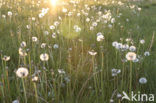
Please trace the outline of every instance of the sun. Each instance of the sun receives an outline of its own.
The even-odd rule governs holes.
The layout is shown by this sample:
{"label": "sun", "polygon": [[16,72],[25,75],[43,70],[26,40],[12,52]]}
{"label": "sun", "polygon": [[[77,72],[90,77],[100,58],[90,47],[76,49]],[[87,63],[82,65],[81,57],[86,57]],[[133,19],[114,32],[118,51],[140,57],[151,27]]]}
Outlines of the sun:
{"label": "sun", "polygon": [[58,0],[50,0],[51,3],[54,7],[56,5]]}

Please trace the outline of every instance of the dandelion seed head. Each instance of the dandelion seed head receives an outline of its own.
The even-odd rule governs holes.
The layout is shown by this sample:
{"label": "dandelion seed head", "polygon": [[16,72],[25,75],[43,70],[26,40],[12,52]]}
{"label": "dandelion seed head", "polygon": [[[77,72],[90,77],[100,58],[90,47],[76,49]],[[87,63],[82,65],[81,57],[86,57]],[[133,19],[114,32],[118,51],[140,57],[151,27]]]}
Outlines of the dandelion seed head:
{"label": "dandelion seed head", "polygon": [[114,100],[112,99],[111,98],[110,103],[114,103]]}
{"label": "dandelion seed head", "polygon": [[131,46],[130,45],[129,50],[133,52],[136,51],[136,47],[135,46]]}
{"label": "dandelion seed head", "polygon": [[53,48],[55,49],[59,48],[59,45],[58,44],[54,44]]}
{"label": "dandelion seed head", "polygon": [[46,47],[46,43],[42,43],[41,46],[42,49]]}
{"label": "dandelion seed head", "polygon": [[65,7],[64,9],[63,7],[62,12],[66,13],[68,11]]}
{"label": "dandelion seed head", "polygon": [[15,100],[13,101],[11,102],[13,103],[20,103],[19,100]]}
{"label": "dandelion seed head", "polygon": [[7,61],[11,60],[10,59],[10,56],[8,56],[4,55],[2,59],[2,60]]}
{"label": "dandelion seed head", "polygon": [[140,43],[143,44],[145,43],[145,40],[141,39],[143,40],[140,40]]}
{"label": "dandelion seed head", "polygon": [[117,98],[121,98],[123,96],[119,93],[117,93]]}
{"label": "dandelion seed head", "polygon": [[11,17],[13,13],[10,11],[8,11],[8,16],[10,16]]}
{"label": "dandelion seed head", "polygon": [[141,77],[139,80],[139,83],[142,84],[146,84],[147,83],[147,79],[145,77]]}
{"label": "dandelion seed head", "polygon": [[32,37],[32,42],[37,42],[38,40],[38,38],[36,37]]}
{"label": "dandelion seed head", "polygon": [[[55,28],[54,24],[53,26],[52,24],[50,27],[51,30],[54,30]],[[49,34],[49,33],[48,32],[48,34]]]}
{"label": "dandelion seed head", "polygon": [[22,48],[26,47],[26,42],[24,41],[22,41],[20,45]]}
{"label": "dandelion seed head", "polygon": [[27,54],[27,53],[24,49],[20,48],[19,49],[19,55],[23,57],[28,55]]}
{"label": "dandelion seed head", "polygon": [[111,72],[112,72],[112,76],[116,76],[122,72],[120,71],[122,70],[118,69],[113,68]]}
{"label": "dandelion seed head", "polygon": [[132,61],[136,59],[136,53],[134,52],[128,52],[126,55],[126,59],[130,61]]}
{"label": "dandelion seed head", "polygon": [[116,42],[115,40],[112,44],[113,47],[116,47],[118,44],[117,40]]}
{"label": "dandelion seed head", "polygon": [[97,32],[97,40],[98,42],[104,40],[104,37],[100,31],[98,34]]}
{"label": "dandelion seed head", "polygon": [[32,79],[33,82],[37,82],[38,81],[38,77],[36,76],[35,75]]}
{"label": "dandelion seed head", "polygon": [[65,71],[62,69],[58,69],[58,73],[61,74],[65,74]]}
{"label": "dandelion seed head", "polygon": [[21,67],[17,69],[16,74],[18,77],[23,78],[27,77],[29,73],[27,68],[23,67]]}
{"label": "dandelion seed head", "polygon": [[48,61],[49,59],[49,55],[46,53],[44,53],[40,55],[40,60],[43,61]]}
{"label": "dandelion seed head", "polygon": [[147,52],[144,52],[144,56],[150,56],[150,52],[149,51],[145,51]]}
{"label": "dandelion seed head", "polygon": [[56,38],[56,33],[53,33],[52,36],[52,38]]}
{"label": "dandelion seed head", "polygon": [[88,51],[89,54],[93,56],[94,56],[98,53],[93,50],[90,51]]}

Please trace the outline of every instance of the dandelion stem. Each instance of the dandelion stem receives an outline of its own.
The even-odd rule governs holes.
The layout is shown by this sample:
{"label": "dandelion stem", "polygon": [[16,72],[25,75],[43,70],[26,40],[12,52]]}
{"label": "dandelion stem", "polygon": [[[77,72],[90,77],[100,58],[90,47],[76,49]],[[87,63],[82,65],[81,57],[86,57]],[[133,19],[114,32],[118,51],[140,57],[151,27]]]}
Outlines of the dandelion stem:
{"label": "dandelion stem", "polygon": [[35,83],[32,84],[34,84],[35,94],[36,99],[36,103],[38,103],[38,97],[37,88]]}
{"label": "dandelion stem", "polygon": [[130,83],[129,94],[131,92],[132,88],[132,61],[130,61]]}
{"label": "dandelion stem", "polygon": [[24,92],[25,102],[26,103],[27,103],[27,99],[25,86],[23,77],[22,79],[22,83]]}

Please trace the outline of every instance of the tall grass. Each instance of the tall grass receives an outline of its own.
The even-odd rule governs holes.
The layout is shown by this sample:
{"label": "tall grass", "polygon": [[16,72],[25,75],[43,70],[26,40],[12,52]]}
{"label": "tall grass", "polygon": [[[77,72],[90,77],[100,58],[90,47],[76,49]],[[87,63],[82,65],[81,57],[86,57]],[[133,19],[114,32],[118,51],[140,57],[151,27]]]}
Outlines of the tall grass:
{"label": "tall grass", "polygon": [[[64,4],[59,3],[56,7],[50,5],[49,1],[43,0],[37,1],[39,0],[30,1],[32,0],[1,0],[0,3],[0,60],[0,103],[17,103],[15,100],[21,103],[107,103],[111,102],[118,103],[130,103],[128,101],[120,99],[124,90],[127,94],[131,95],[131,91],[151,94],[155,94],[155,84],[156,80],[155,77],[156,69],[155,71],[156,61],[155,63],[156,55],[156,47],[155,42],[156,18],[154,2],[141,1],[137,2],[124,0],[120,1],[96,0],[98,1],[89,0],[74,2],[70,2],[68,1]],[[136,52],[137,60],[128,61],[126,57],[127,52]],[[21,71],[22,75],[17,73],[20,67],[24,67],[28,69],[29,74],[25,75],[25,71]],[[137,50],[125,49],[123,47],[124,43],[130,46],[135,46]],[[141,77],[147,78],[147,83],[139,82]],[[49,56],[41,57],[41,53],[45,55],[45,53]],[[111,46],[116,41],[118,46]],[[145,41],[145,43],[141,43],[140,39]],[[98,40],[99,35],[104,35]],[[32,40],[34,36],[38,40]],[[19,48],[23,48],[22,49],[19,54]],[[25,52],[27,55],[23,56]]]}

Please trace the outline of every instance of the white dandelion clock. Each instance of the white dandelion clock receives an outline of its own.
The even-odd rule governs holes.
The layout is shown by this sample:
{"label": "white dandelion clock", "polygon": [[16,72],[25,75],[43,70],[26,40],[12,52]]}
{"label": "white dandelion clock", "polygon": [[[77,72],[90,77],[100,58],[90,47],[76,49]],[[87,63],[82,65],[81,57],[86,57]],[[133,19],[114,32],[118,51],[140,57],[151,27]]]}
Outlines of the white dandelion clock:
{"label": "white dandelion clock", "polygon": [[7,61],[11,60],[10,59],[10,56],[6,56],[6,54],[2,59],[2,60]]}
{"label": "white dandelion clock", "polygon": [[150,56],[150,54],[147,50],[145,53],[144,51],[144,56]]}
{"label": "white dandelion clock", "polygon": [[113,47],[116,47],[118,44],[118,42],[114,41],[112,44]]}
{"label": "white dandelion clock", "polygon": [[19,49],[19,55],[23,57],[28,55],[27,54],[27,53],[24,49],[20,48]]}
{"label": "white dandelion clock", "polygon": [[97,52],[96,53],[93,49],[92,51],[88,51],[89,54],[93,56],[94,56],[98,53]]}
{"label": "white dandelion clock", "polygon": [[55,49],[59,48],[59,45],[58,44],[54,44],[53,48]]}
{"label": "white dandelion clock", "polygon": [[37,42],[38,40],[38,38],[36,37],[32,37],[32,42]]}
{"label": "white dandelion clock", "polygon": [[12,12],[10,11],[8,11],[8,16],[12,17],[10,16],[12,16]]}
{"label": "white dandelion clock", "polygon": [[26,47],[26,42],[24,41],[22,41],[20,45],[22,48]]}
{"label": "white dandelion clock", "polygon": [[134,52],[128,52],[126,55],[126,59],[130,61],[134,61],[136,58],[136,53]]}
{"label": "white dandelion clock", "polygon": [[140,43],[143,44],[145,43],[145,40],[141,39],[143,40],[140,40]]}
{"label": "white dandelion clock", "polygon": [[42,43],[41,46],[41,48],[45,48],[46,47],[46,43]]}
{"label": "white dandelion clock", "polygon": [[134,52],[135,50],[136,52],[136,47],[134,46],[130,46],[129,50]]}
{"label": "white dandelion clock", "polygon": [[40,55],[40,60],[43,61],[48,61],[49,59],[49,55],[46,53],[44,53]]}
{"label": "white dandelion clock", "polygon": [[97,32],[97,41],[99,42],[105,39],[104,38],[104,37],[100,31],[98,34]]}
{"label": "white dandelion clock", "polygon": [[23,67],[22,67],[18,68],[18,70],[16,71],[16,75],[21,78],[23,78],[27,77],[29,73],[27,68]]}
{"label": "white dandelion clock", "polygon": [[146,84],[147,83],[147,79],[145,77],[141,77],[139,80],[139,83],[142,84]]}
{"label": "white dandelion clock", "polygon": [[19,100],[15,100],[13,101],[11,102],[13,103],[20,103]]}
{"label": "white dandelion clock", "polygon": [[32,79],[33,82],[37,82],[38,81],[38,77],[36,76],[35,75]]}
{"label": "white dandelion clock", "polygon": [[122,72],[120,71],[122,70],[118,69],[113,68],[111,72],[112,72],[112,76],[116,76]]}

